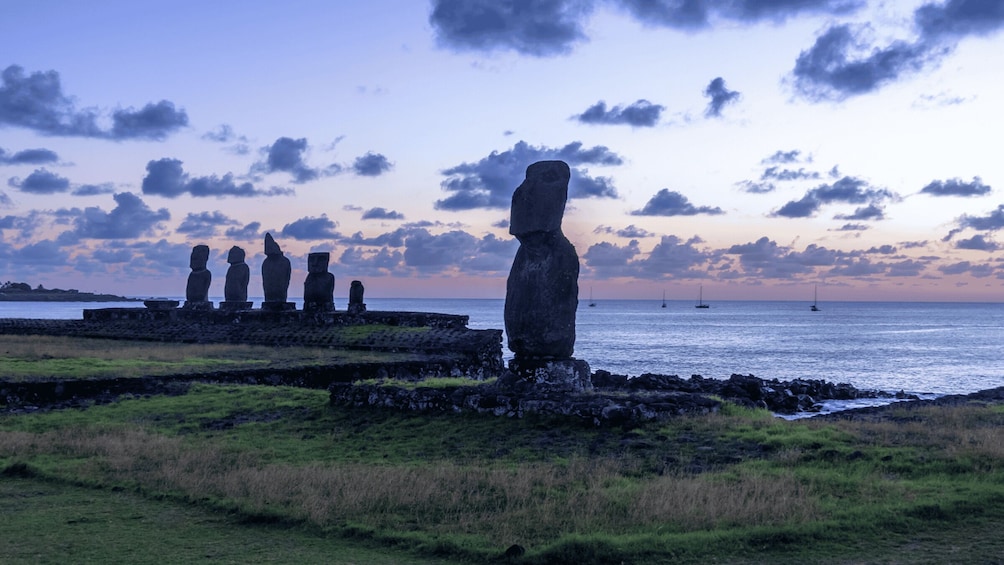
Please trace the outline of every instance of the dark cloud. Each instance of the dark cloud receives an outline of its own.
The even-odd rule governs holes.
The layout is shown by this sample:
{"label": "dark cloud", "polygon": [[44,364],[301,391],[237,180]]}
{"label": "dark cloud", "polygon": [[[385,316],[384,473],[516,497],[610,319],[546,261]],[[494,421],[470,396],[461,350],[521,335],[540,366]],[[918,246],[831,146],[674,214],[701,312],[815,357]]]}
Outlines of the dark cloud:
{"label": "dark cloud", "polygon": [[612,0],[613,4],[618,5],[646,25],[686,30],[696,30],[708,27],[717,19],[738,21],[745,23],[753,23],[761,21],[773,21],[778,22],[804,14],[825,14],[838,15],[853,12],[865,3],[861,0],[732,0],[728,1],[716,0]]}
{"label": "dark cloud", "polygon": [[939,266],[938,270],[946,275],[954,275],[969,274],[974,277],[981,278],[988,277],[994,274],[995,270],[990,264],[973,264],[968,261],[964,261],[952,264]]}
{"label": "dark cloud", "polygon": [[783,279],[798,275],[814,272],[815,268],[834,265],[847,256],[838,252],[812,244],[800,253],[788,247],[783,247],[766,237],[761,237],[758,241],[732,246],[723,252],[727,255],[737,255],[746,274],[766,278],[778,278]]}
{"label": "dark cloud", "polygon": [[999,249],[999,245],[980,234],[976,234],[970,238],[957,241],[955,246],[957,249],[961,249],[985,251],[994,251]]}
{"label": "dark cloud", "polygon": [[558,159],[567,162],[572,169],[569,187],[569,198],[581,198],[593,196],[614,198],[617,194],[609,179],[590,177],[582,165],[612,166],[622,164],[622,158],[603,145],[584,149],[581,142],[574,142],[560,148],[534,147],[521,140],[509,150],[500,153],[496,151],[475,163],[464,163],[441,172],[446,178],[441,184],[442,189],[453,194],[435,203],[436,209],[459,210],[479,208],[509,208],[513,191],[524,180],[526,167],[537,161]]}
{"label": "dark cloud", "polygon": [[[772,155],[762,160],[761,164],[767,165],[772,164],[789,164],[801,161],[801,151],[797,150],[784,151],[778,150]],[[811,162],[811,157],[806,159],[807,162]]]}
{"label": "dark cloud", "polygon": [[184,110],[177,110],[172,102],[163,100],[155,104],[149,103],[137,112],[131,109],[115,111],[112,116],[113,123],[111,137],[115,139],[139,139],[162,140],[166,138],[168,134],[188,125],[188,118]]}
{"label": "dark cloud", "polygon": [[249,141],[246,136],[236,134],[231,126],[227,124],[222,124],[215,130],[206,132],[201,137],[202,139],[223,144],[230,144],[227,151],[239,155],[245,155],[250,153]]}
{"label": "dark cloud", "polygon": [[820,173],[813,171],[807,171],[802,167],[797,170],[789,169],[783,169],[776,166],[772,166],[765,169],[761,176],[761,180],[789,181],[804,180],[817,180],[821,178]]}
{"label": "dark cloud", "polygon": [[186,217],[179,225],[176,231],[187,235],[192,238],[207,238],[215,236],[221,227],[239,225],[239,222],[228,217],[221,212],[217,211],[211,212],[188,213]]}
{"label": "dark cloud", "polygon": [[60,267],[65,266],[68,262],[69,255],[57,242],[50,240],[43,240],[26,245],[16,250],[11,259],[19,265],[46,266]]}
{"label": "dark cloud", "polygon": [[644,229],[632,224],[624,228],[617,230],[609,226],[599,226],[592,232],[598,234],[603,233],[615,235],[622,238],[631,239],[638,239],[652,237],[657,235]]}
{"label": "dark cloud", "polygon": [[335,230],[337,224],[326,216],[326,214],[323,214],[319,217],[307,217],[301,218],[284,226],[281,231],[281,235],[299,240],[310,240],[341,239],[342,236]]}
{"label": "dark cloud", "polygon": [[287,137],[280,137],[270,146],[263,148],[267,156],[265,161],[257,163],[252,167],[252,171],[260,171],[268,173],[279,172],[288,172],[294,177],[294,182],[300,184],[314,180],[320,175],[319,171],[306,165],[303,154],[308,150],[308,144],[305,138],[294,139]]}
{"label": "dark cloud", "polygon": [[834,219],[849,220],[879,220],[884,219],[884,209],[874,204],[870,204],[870,205],[858,208],[851,214],[843,215],[839,214],[834,216]]}
{"label": "dark cloud", "polygon": [[638,240],[631,240],[626,246],[620,246],[606,241],[591,245],[582,257],[585,264],[593,270],[597,276],[606,277],[629,276],[633,269],[628,269],[628,264],[637,256],[641,254]]}
{"label": "dark cloud", "polygon": [[403,252],[389,249],[385,247],[375,252],[361,249],[356,247],[348,247],[342,253],[338,260],[339,265],[350,268],[357,275],[371,275],[378,276],[399,272],[404,261]]}
{"label": "dark cloud", "polygon": [[590,107],[581,114],[574,116],[579,122],[590,124],[619,125],[629,125],[633,127],[652,127],[657,124],[664,109],[664,106],[653,104],[646,100],[640,99],[627,106],[618,105],[608,110],[604,101],[600,101]]}
{"label": "dark cloud", "polygon": [[652,216],[688,216],[701,214],[716,215],[725,213],[719,207],[695,206],[681,193],[664,188],[654,195],[641,210],[632,211],[631,215]]}
{"label": "dark cloud", "polygon": [[375,207],[366,211],[362,214],[361,219],[401,220],[405,219],[404,215],[394,210],[387,210],[381,207]]}
{"label": "dark cloud", "polygon": [[222,178],[215,175],[191,178],[183,169],[181,160],[165,158],[147,163],[147,173],[142,182],[142,194],[158,195],[170,198],[174,198],[187,193],[195,197],[226,196],[245,197],[268,196],[282,196],[294,194],[292,190],[283,188],[259,189],[249,182],[236,183],[232,174],[227,172]]}
{"label": "dark cloud", "polygon": [[225,236],[229,238],[241,241],[251,241],[263,238],[264,236],[261,230],[261,222],[251,222],[241,227],[229,228],[225,231]]}
{"label": "dark cloud", "polygon": [[713,253],[700,249],[696,246],[704,241],[695,236],[685,241],[674,235],[664,235],[652,250],[647,257],[635,263],[640,272],[661,277],[668,276],[676,278],[698,278],[707,276],[707,272],[700,268],[713,259]]}
{"label": "dark cloud", "polygon": [[0,125],[10,125],[29,129],[44,135],[91,137],[115,140],[140,139],[160,140],[188,124],[188,117],[184,110],[177,110],[172,102],[164,100],[157,103],[149,103],[140,110],[118,110],[112,113],[112,130],[103,130],[98,124],[99,113],[94,110],[79,110],[75,108],[72,98],[63,93],[59,75],[56,71],[37,72],[26,75],[22,66],[10,65],[2,73],[3,84],[0,88]]}
{"label": "dark cloud", "polygon": [[830,28],[817,39],[813,47],[799,55],[793,71],[797,91],[806,98],[817,101],[830,99],[837,100],[874,91],[908,73],[918,71],[928,64],[933,55],[927,46],[898,41],[881,50],[872,50],[870,55],[850,61],[852,51],[859,50],[864,42],[859,36],[860,32],[845,23]]}
{"label": "dark cloud", "polygon": [[585,18],[592,10],[594,0],[520,0],[501,2],[493,0],[434,0],[430,20],[440,46],[459,51],[481,51],[510,50],[522,54],[541,57],[568,53],[574,44],[586,40],[583,28]]}
{"label": "dark cloud", "polygon": [[907,75],[938,64],[964,37],[992,35],[1004,27],[1004,3],[992,0],[949,0],[945,2],[928,2],[914,11],[914,27],[918,36],[913,42],[895,41],[882,48],[871,47],[864,36],[866,28],[853,28],[846,24],[834,25],[820,35],[813,46],[799,55],[792,73],[796,90],[810,100],[837,100],[874,91]]}
{"label": "dark cloud", "polygon": [[964,215],[958,219],[959,229],[970,228],[983,231],[992,231],[1000,229],[1004,226],[1004,205],[999,205],[997,209],[985,216],[974,216]]}
{"label": "dark cloud", "polygon": [[455,230],[438,235],[434,235],[424,229],[416,229],[408,236],[404,253],[405,264],[422,272],[440,272],[456,267],[475,254],[478,241],[475,237],[463,231]]}
{"label": "dark cloud", "polygon": [[10,208],[14,206],[12,199],[4,192],[0,190],[0,208]]}
{"label": "dark cloud", "polygon": [[101,184],[86,184],[78,186],[72,190],[71,194],[75,196],[91,196],[107,194],[111,194],[115,192],[115,186],[111,183],[105,183]]}
{"label": "dark cloud", "polygon": [[[776,217],[800,218],[813,216],[823,205],[832,203],[871,204],[877,206],[882,201],[895,198],[894,194],[884,189],[871,188],[866,181],[852,177],[846,176],[831,184],[824,184],[810,190],[798,201],[790,201],[770,215]],[[863,214],[875,211],[865,208],[857,210]],[[864,219],[860,217],[844,217],[844,219]]]}
{"label": "dark cloud", "polygon": [[23,180],[18,177],[14,177],[8,180],[8,186],[19,189],[23,192],[38,194],[52,194],[66,192],[70,187],[70,181],[43,168],[34,171]]}
{"label": "dark cloud", "polygon": [[86,207],[75,220],[75,234],[81,238],[102,239],[129,239],[149,235],[161,227],[161,222],[170,219],[170,214],[165,207],[155,211],[151,209],[137,196],[124,191],[113,196],[117,206],[109,213],[98,207]]}
{"label": "dark cloud", "polygon": [[991,187],[982,183],[981,177],[974,177],[972,181],[967,183],[957,178],[945,181],[937,180],[931,182],[921,190],[921,193],[936,196],[961,196],[965,197],[985,195],[991,193]]}
{"label": "dark cloud", "polygon": [[741,96],[739,92],[735,91],[731,91],[726,88],[724,79],[720,77],[715,77],[709,84],[704,91],[704,95],[710,98],[709,104],[705,111],[705,117],[720,117],[722,111],[725,106],[737,102]]}
{"label": "dark cloud", "polygon": [[58,159],[58,155],[53,151],[46,149],[28,149],[9,154],[0,147],[0,165],[21,165],[25,164],[36,165],[57,163]]}
{"label": "dark cloud", "polygon": [[348,245],[377,247],[377,246],[398,248],[404,247],[406,238],[413,230],[422,228],[399,228],[391,232],[372,237],[364,237],[362,232],[357,232],[347,238],[343,238],[340,243]]}
{"label": "dark cloud", "polygon": [[772,192],[777,189],[773,183],[767,182],[758,182],[747,180],[738,182],[737,185],[743,192],[754,194],[764,194]]}
{"label": "dark cloud", "polygon": [[378,153],[368,152],[366,154],[355,159],[352,166],[352,170],[356,175],[373,177],[381,175],[391,170],[393,166],[384,155]]}
{"label": "dark cloud", "polygon": [[835,230],[836,231],[856,232],[857,231],[866,231],[870,227],[864,224],[853,223],[849,223],[843,225]]}

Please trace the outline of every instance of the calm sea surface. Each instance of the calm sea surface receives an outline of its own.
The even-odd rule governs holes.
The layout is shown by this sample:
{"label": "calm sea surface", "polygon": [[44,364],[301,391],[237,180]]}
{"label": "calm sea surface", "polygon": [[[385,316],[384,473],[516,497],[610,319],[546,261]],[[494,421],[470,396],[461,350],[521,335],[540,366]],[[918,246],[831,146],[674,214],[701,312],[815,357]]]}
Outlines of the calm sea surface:
{"label": "calm sea surface", "polygon": [[[578,312],[575,356],[589,362],[592,368],[635,376],[645,372],[725,378],[736,372],[768,379],[816,378],[849,383],[859,388],[941,394],[966,393],[1004,385],[1004,304],[934,303],[868,303],[838,302],[821,304],[821,312],[810,312],[807,302],[715,302],[707,309],[695,309],[693,302],[670,302],[662,309],[659,301],[598,301],[595,308],[582,301]],[[370,310],[422,311],[469,315],[471,328],[503,328],[503,300],[378,299],[366,298]],[[84,308],[143,307],[138,303],[0,303],[0,317],[80,319]]]}

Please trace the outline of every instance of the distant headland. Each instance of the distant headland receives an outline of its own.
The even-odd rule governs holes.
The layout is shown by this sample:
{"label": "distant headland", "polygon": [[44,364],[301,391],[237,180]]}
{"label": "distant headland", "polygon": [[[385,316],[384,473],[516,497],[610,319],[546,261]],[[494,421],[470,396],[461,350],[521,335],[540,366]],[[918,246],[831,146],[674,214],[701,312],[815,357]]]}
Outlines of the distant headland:
{"label": "distant headland", "polygon": [[137,298],[131,298],[108,294],[81,292],[75,289],[64,290],[60,289],[46,289],[42,285],[32,288],[28,283],[8,281],[0,284],[0,302],[23,301],[50,302],[126,302],[142,300]]}

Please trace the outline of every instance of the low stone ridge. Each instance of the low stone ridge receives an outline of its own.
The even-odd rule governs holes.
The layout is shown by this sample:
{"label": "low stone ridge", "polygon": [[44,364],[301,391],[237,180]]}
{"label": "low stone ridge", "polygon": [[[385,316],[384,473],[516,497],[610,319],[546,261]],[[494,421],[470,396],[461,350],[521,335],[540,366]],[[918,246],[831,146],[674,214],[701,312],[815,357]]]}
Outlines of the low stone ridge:
{"label": "low stone ridge", "polygon": [[44,408],[70,408],[110,402],[122,395],[156,395],[185,394],[192,382],[253,385],[290,386],[327,390],[333,383],[342,383],[370,379],[391,379],[399,381],[418,381],[430,378],[457,377],[483,379],[492,375],[474,372],[474,367],[466,361],[444,356],[430,356],[421,361],[378,362],[368,363],[340,363],[336,365],[313,366],[284,369],[244,369],[185,375],[151,376],[127,378],[77,379],[50,379],[10,382],[4,381],[0,374],[0,404],[9,411],[28,412]]}
{"label": "low stone ridge", "polygon": [[836,384],[825,380],[807,379],[798,379],[790,381],[768,380],[749,375],[734,374],[725,380],[712,379],[693,374],[688,380],[672,375],[644,374],[634,378],[598,370],[593,375],[593,386],[601,390],[658,391],[662,392],[673,391],[714,395],[746,407],[767,409],[780,414],[793,414],[801,412],[819,412],[819,400],[847,400],[863,398],[893,398],[903,400],[918,400],[917,396],[902,392],[896,393],[858,389],[847,383]]}
{"label": "low stone ridge", "polygon": [[818,411],[817,400],[867,398],[910,398],[880,392],[859,390],[848,384],[836,384],[820,380],[770,381],[750,375],[733,375],[725,381],[694,376],[687,380],[674,376],[647,374],[632,379],[600,370],[593,373],[592,392],[580,392],[533,384],[512,373],[506,373],[494,384],[441,388],[392,386],[385,384],[362,384],[340,383],[332,385],[330,399],[332,405],[367,406],[421,412],[431,411],[470,412],[511,417],[522,417],[532,414],[572,417],[597,426],[635,426],[647,421],[667,419],[679,415],[717,412],[723,400],[744,406],[765,408],[779,414],[792,414],[804,411]]}
{"label": "low stone ridge", "polygon": [[116,310],[133,310],[146,313],[144,317],[72,320],[0,319],[0,334],[25,335],[40,335],[189,343],[221,343],[278,346],[296,346],[369,351],[404,352],[432,355],[448,355],[467,368],[454,372],[474,379],[497,375],[503,368],[500,330],[474,330],[466,328],[467,317],[418,313],[366,312],[368,324],[342,323],[317,323],[289,313],[246,316],[224,312],[216,312],[216,322],[206,322],[208,312],[189,313],[176,309],[177,316],[152,322],[149,316],[163,313],[144,309],[111,309]]}

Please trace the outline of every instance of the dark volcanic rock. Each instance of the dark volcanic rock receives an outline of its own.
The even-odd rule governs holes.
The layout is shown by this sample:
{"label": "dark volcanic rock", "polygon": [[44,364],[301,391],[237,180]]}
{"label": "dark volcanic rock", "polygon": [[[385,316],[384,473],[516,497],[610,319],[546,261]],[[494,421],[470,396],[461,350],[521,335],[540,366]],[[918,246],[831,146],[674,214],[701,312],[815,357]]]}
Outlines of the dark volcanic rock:
{"label": "dark volcanic rock", "polygon": [[349,314],[360,314],[366,312],[366,306],[364,302],[364,287],[361,281],[353,280],[350,286],[348,307],[347,309]]}

